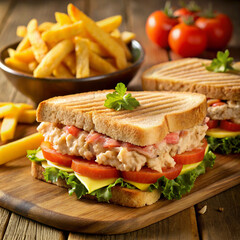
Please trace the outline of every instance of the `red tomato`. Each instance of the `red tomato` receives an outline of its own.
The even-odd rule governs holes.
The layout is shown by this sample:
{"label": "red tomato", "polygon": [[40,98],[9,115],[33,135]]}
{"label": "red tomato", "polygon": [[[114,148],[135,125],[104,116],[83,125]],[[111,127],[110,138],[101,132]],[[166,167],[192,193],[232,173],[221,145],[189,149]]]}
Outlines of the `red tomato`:
{"label": "red tomato", "polygon": [[179,21],[182,22],[183,22],[185,17],[187,17],[192,16],[195,22],[198,17],[197,13],[199,12],[197,11],[192,11],[187,8],[183,7],[183,8],[178,9],[175,11],[174,12],[174,16],[179,17]]}
{"label": "red tomato", "polygon": [[173,26],[176,26],[174,25],[178,24],[178,20],[176,18],[172,18],[168,16],[163,12],[165,11],[155,11],[148,17],[145,28],[146,28],[146,32],[150,40],[155,43],[159,46],[165,48],[163,47],[168,47],[168,37],[169,33]]}
{"label": "red tomato", "polygon": [[240,124],[237,124],[232,122],[228,120],[222,120],[220,123],[220,128],[224,129],[228,131],[240,131]]}
{"label": "red tomato", "polygon": [[203,146],[196,148],[190,151],[187,151],[181,154],[178,154],[173,157],[176,163],[181,164],[191,164],[199,162],[203,160],[205,154],[205,150],[207,146],[207,142],[205,138],[203,141]]}
{"label": "red tomato", "polygon": [[180,173],[182,169],[183,165],[181,164],[176,164],[175,167],[171,168],[166,168],[162,169],[162,173],[159,172],[146,167],[144,167],[139,171],[125,171],[121,172],[122,174],[123,179],[141,183],[155,183],[160,177],[164,176],[169,179],[175,179]]}
{"label": "red tomato", "polygon": [[59,163],[57,164],[63,165],[67,167],[71,167],[72,159],[75,157],[68,155],[64,155],[60,153],[59,153],[54,149],[53,148],[50,142],[47,142],[45,141],[41,143],[41,147],[43,154],[44,158],[52,162]]}
{"label": "red tomato", "polygon": [[207,41],[206,35],[204,31],[194,25],[188,25],[184,23],[181,23],[173,27],[169,34],[169,39],[168,37],[169,44],[172,50],[183,57],[192,57],[197,56],[203,52],[205,50]]}
{"label": "red tomato", "polygon": [[78,128],[74,126],[66,126],[66,128],[69,134],[74,135],[72,136],[78,137],[78,135],[81,130],[81,129]]}
{"label": "red tomato", "polygon": [[95,179],[101,179],[114,178],[118,178],[119,176],[119,171],[115,168],[110,166],[100,165],[94,161],[90,161],[82,159],[80,160],[73,160],[72,163],[71,168],[76,172],[84,176],[86,176]]}
{"label": "red tomato", "polygon": [[225,105],[225,103],[223,102],[217,102],[215,103],[214,103],[210,106],[215,107]]}
{"label": "red tomato", "polygon": [[233,26],[231,21],[229,17],[227,15],[223,14],[216,14],[215,16],[211,18],[203,17],[198,18],[195,24],[206,32],[207,36],[207,48],[215,50],[224,49],[227,45],[231,38],[233,30]]}
{"label": "red tomato", "polygon": [[218,126],[219,122],[218,120],[209,120],[207,123],[208,129],[216,128]]}

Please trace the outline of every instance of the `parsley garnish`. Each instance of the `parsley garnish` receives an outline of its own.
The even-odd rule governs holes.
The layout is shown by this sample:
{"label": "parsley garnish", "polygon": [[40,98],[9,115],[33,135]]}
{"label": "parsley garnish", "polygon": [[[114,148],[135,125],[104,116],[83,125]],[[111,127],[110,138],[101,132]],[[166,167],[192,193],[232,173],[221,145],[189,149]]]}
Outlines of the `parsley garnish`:
{"label": "parsley garnish", "polygon": [[107,98],[105,101],[104,105],[105,107],[117,110],[117,111],[125,109],[126,110],[132,110],[141,104],[129,93],[127,95],[126,92],[127,89],[123,83],[118,83],[116,87],[115,88],[115,92],[107,94],[106,97]]}
{"label": "parsley garnish", "polygon": [[225,52],[218,51],[217,54],[217,58],[214,58],[212,61],[210,66],[206,66],[206,68],[208,71],[219,72],[229,72],[227,71],[234,72],[240,72],[232,67],[233,59],[232,57],[229,57],[229,50],[225,50]]}

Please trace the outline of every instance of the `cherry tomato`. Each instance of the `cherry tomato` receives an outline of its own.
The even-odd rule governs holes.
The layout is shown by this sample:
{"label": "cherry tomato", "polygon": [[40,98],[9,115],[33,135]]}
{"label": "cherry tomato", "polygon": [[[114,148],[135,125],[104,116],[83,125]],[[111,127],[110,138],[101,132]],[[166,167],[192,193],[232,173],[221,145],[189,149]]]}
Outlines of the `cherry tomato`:
{"label": "cherry tomato", "polygon": [[188,25],[184,23],[181,23],[173,27],[169,34],[169,39],[168,37],[169,44],[172,50],[183,57],[192,57],[197,56],[203,52],[205,50],[206,46],[207,40],[205,32],[196,26],[194,25]]}
{"label": "cherry tomato", "polygon": [[197,11],[192,11],[187,8],[183,7],[183,8],[178,9],[175,11],[174,12],[174,16],[178,17],[180,22],[183,22],[185,17],[187,17],[191,16],[195,19],[193,20],[196,21],[198,17],[197,13],[199,12]]}
{"label": "cherry tomato", "polygon": [[171,168],[164,168],[162,169],[162,173],[159,172],[146,167],[144,167],[139,171],[125,171],[121,172],[124,179],[136,182],[143,183],[155,183],[160,177],[164,176],[169,179],[175,179],[180,173],[182,169],[183,165],[181,164],[176,164],[175,167]]}
{"label": "cherry tomato", "polygon": [[237,124],[232,122],[228,120],[222,120],[220,123],[220,128],[221,128],[228,131],[240,131],[240,124]]}
{"label": "cherry tomato", "polygon": [[210,49],[217,50],[224,49],[227,45],[231,38],[233,30],[233,26],[231,21],[229,17],[227,15],[223,14],[216,14],[209,18],[207,17],[201,17],[197,19],[195,24],[200,28],[206,32],[207,36],[207,48]]}
{"label": "cherry tomato", "polygon": [[209,120],[207,123],[208,129],[216,128],[218,126],[219,122],[219,120]]}
{"label": "cherry tomato", "polygon": [[178,154],[173,157],[176,163],[181,164],[191,164],[199,162],[203,160],[205,154],[205,150],[207,146],[207,142],[205,138],[203,141],[203,145],[200,147],[194,149],[190,151],[187,151],[181,154]]}
{"label": "cherry tomato", "polygon": [[146,32],[150,40],[159,46],[164,48],[167,47],[168,47],[168,36],[171,29],[177,24],[178,24],[178,20],[176,18],[172,18],[168,16],[162,11],[159,10],[154,12],[148,17],[145,28],[146,28]]}
{"label": "cherry tomato", "polygon": [[63,165],[67,167],[71,167],[72,159],[77,157],[59,153],[54,149],[53,148],[50,142],[47,142],[45,141],[41,143],[41,147],[43,154],[44,158],[52,162],[59,163],[57,164]]}
{"label": "cherry tomato", "polygon": [[67,132],[72,135],[76,137],[78,137],[78,135],[81,130],[81,129],[78,128],[74,126],[66,126]]}
{"label": "cherry tomato", "polygon": [[76,172],[84,176],[86,176],[95,179],[101,179],[114,178],[118,178],[119,176],[119,171],[115,168],[110,166],[100,165],[94,161],[90,161],[82,159],[80,160],[73,160],[72,163],[71,168]]}

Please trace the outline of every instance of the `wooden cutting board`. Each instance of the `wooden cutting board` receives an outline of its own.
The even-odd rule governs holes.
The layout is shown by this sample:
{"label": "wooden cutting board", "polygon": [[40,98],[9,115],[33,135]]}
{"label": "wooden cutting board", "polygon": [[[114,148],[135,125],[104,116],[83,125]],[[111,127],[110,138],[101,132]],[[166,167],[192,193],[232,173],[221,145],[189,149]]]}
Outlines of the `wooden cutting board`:
{"label": "wooden cutting board", "polygon": [[[0,166],[0,206],[26,217],[57,228],[69,231],[104,234],[114,234],[130,232],[147,226],[161,220],[198,203],[240,183],[240,155],[235,155],[225,156],[217,155],[215,166],[197,179],[194,187],[190,194],[185,195],[181,200],[172,201],[166,200],[160,200],[153,205],[137,209],[124,207],[116,205],[104,203],[98,203],[92,200],[77,200],[75,196],[69,196],[66,189],[34,179],[30,174],[30,161],[24,157]],[[16,133],[17,138],[35,132],[35,126],[19,125]]]}

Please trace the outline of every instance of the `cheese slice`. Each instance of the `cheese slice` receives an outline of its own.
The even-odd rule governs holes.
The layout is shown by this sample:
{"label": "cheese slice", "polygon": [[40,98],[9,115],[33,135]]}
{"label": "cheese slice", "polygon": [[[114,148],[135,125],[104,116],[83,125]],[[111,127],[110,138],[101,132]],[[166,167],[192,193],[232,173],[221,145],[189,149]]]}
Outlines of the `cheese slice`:
{"label": "cheese slice", "polygon": [[81,175],[75,172],[75,175],[79,180],[87,189],[89,193],[90,193],[96,190],[109,185],[115,182],[117,178],[103,179],[94,179],[84,176]]}
{"label": "cheese slice", "polygon": [[55,167],[56,168],[63,171],[70,172],[74,172],[71,168],[67,167],[64,166],[56,163],[51,162],[47,160],[42,162],[41,163],[43,168]]}
{"label": "cheese slice", "polygon": [[232,132],[234,131],[228,131],[223,129],[217,128],[211,128],[213,129],[209,129],[206,134],[208,136],[214,137],[217,138],[234,137],[238,136],[239,134],[240,136],[240,131]]}
{"label": "cheese slice", "polygon": [[123,179],[125,180],[123,181],[129,183],[133,185],[139,189],[143,191],[146,191],[150,185],[151,184],[141,183],[135,182]]}
{"label": "cheese slice", "polygon": [[196,163],[183,165],[183,167],[180,174],[181,175],[187,172],[192,170],[197,167],[197,166],[201,164],[202,161]]}

